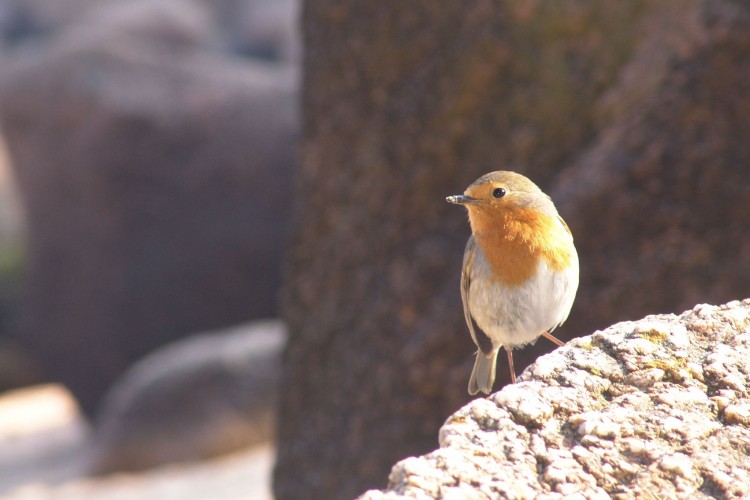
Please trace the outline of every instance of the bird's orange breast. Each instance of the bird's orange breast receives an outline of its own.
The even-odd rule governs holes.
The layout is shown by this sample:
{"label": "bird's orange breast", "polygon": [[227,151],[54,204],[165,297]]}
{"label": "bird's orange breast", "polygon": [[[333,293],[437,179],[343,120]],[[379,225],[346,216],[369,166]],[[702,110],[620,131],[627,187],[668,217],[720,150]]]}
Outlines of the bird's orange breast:
{"label": "bird's orange breast", "polygon": [[556,215],[546,215],[534,209],[513,207],[499,211],[490,211],[479,208],[469,210],[471,227],[476,240],[489,264],[493,274],[492,278],[500,283],[511,286],[519,286],[534,276],[537,271],[539,260],[543,259],[552,270],[561,271],[567,268],[571,262],[571,253],[572,239],[567,229]]}

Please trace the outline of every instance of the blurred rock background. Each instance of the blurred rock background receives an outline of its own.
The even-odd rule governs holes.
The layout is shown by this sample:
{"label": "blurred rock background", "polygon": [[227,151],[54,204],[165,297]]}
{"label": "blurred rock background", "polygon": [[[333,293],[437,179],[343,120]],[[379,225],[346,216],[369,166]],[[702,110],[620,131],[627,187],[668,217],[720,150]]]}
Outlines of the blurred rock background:
{"label": "blurred rock background", "polygon": [[[253,446],[262,451],[251,467],[263,471],[257,488],[242,488],[267,497],[280,355],[285,336],[283,324],[251,322],[278,316],[277,297],[293,199],[291,185],[297,156],[300,43],[297,0],[60,0],[1,0],[0,5],[0,307],[0,392],[44,382],[62,383],[73,397],[62,412],[68,424],[54,428],[66,438],[28,441],[18,436],[2,440],[10,461],[0,462],[0,492],[34,478],[58,481],[81,474],[146,469],[177,461],[207,459]],[[8,402],[35,399],[22,391],[8,393]],[[54,405],[35,406],[35,411],[54,413]]]}
{"label": "blurred rock background", "polygon": [[293,62],[238,58],[223,51],[222,31],[207,6],[183,0],[116,2],[86,10],[49,42],[32,47],[6,64],[0,94],[0,117],[27,218],[27,267],[22,336],[48,375],[70,387],[86,413],[92,414],[107,388],[130,364],[158,346],[193,332],[275,315],[282,249],[287,236],[290,200],[277,194],[290,191],[297,130],[297,72]]}
{"label": "blurred rock background", "polygon": [[[552,196],[574,232],[582,263],[582,282],[575,308],[559,335],[568,339],[621,320],[748,296],[750,279],[750,169],[749,7],[731,0],[605,2],[453,1],[369,5],[349,0],[263,0],[0,0],[0,193],[0,390],[42,382],[64,382],[80,410],[63,466],[41,477],[57,481],[84,473],[136,469],[174,460],[205,459],[252,443],[258,430],[271,440],[266,410],[280,397],[275,492],[278,498],[350,498],[370,487],[383,487],[393,462],[434,449],[442,421],[464,403],[473,350],[462,318],[458,288],[461,254],[468,232],[465,214],[442,201],[487,171],[507,167],[527,174]],[[160,446],[154,437],[169,427],[195,430],[184,448]],[[43,495],[75,498],[99,484],[95,479],[66,491],[43,489]],[[7,466],[3,487],[18,485],[19,467],[41,465],[32,453],[21,466]],[[552,347],[541,342],[517,355],[519,369]],[[270,329],[254,320],[282,315],[271,347],[260,340]],[[214,497],[247,498],[239,473],[237,488]],[[227,440],[216,431],[228,421],[240,434]],[[286,330],[290,340],[279,375],[277,362]],[[278,394],[255,392],[257,386],[279,387]],[[295,151],[301,133],[301,165]]]}

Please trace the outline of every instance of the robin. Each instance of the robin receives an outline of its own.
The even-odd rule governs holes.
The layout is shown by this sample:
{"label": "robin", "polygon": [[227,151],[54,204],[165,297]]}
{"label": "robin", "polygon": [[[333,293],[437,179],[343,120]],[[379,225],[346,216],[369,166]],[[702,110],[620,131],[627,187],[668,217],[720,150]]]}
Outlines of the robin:
{"label": "robin", "polygon": [[496,171],[484,175],[469,186],[463,195],[447,196],[447,202],[466,206],[472,232],[464,253],[461,282],[461,293],[465,318],[472,338],[478,349],[468,388],[472,396],[480,391],[490,395],[495,378],[496,360],[500,346],[506,350],[512,383],[516,381],[512,350],[535,342],[540,335],[560,346],[564,343],[549,333],[566,320],[573,304],[579,281],[579,262],[572,235],[567,225],[558,213],[551,199],[525,176],[509,171]]}

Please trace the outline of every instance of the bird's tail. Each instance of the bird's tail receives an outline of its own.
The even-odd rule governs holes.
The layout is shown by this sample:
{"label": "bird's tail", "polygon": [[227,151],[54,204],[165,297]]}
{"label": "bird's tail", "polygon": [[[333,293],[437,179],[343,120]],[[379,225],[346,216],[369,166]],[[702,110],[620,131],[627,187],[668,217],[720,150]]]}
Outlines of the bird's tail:
{"label": "bird's tail", "polygon": [[489,395],[492,391],[493,384],[495,379],[496,367],[496,361],[498,350],[494,349],[489,355],[485,355],[480,349],[476,354],[475,363],[471,375],[468,388],[469,394],[474,395],[480,391]]}

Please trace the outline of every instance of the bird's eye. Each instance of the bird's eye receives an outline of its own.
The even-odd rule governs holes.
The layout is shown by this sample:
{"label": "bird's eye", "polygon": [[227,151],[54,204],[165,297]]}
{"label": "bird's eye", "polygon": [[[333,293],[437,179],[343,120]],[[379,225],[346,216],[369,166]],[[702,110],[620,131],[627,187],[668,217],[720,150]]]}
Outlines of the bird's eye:
{"label": "bird's eye", "polygon": [[494,189],[493,188],[492,195],[494,198],[501,198],[506,194],[506,190],[503,188],[499,187]]}

